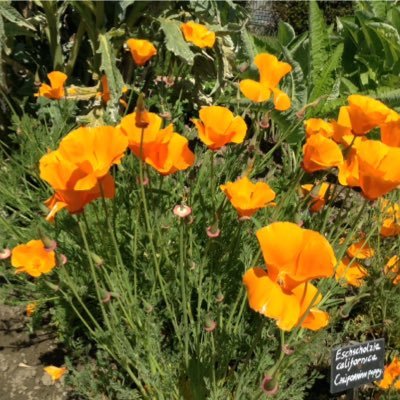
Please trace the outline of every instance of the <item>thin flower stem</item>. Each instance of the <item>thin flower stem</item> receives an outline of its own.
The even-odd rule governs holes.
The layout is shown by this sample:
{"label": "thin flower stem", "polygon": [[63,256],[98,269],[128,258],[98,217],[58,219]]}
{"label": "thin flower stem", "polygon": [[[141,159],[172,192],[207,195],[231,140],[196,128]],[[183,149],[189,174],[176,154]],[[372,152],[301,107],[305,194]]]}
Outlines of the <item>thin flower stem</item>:
{"label": "thin flower stem", "polygon": [[183,242],[184,241],[183,234],[184,227],[183,226],[183,222],[181,222],[180,229],[180,281],[182,301],[183,316],[184,328],[184,337],[185,359],[185,365],[188,369],[189,361],[189,336],[188,317],[186,291],[185,270]]}
{"label": "thin flower stem", "polygon": [[213,224],[216,222],[217,218],[216,214],[215,193],[215,184],[214,157],[214,151],[210,149],[210,188],[211,196],[212,208],[213,220]]}

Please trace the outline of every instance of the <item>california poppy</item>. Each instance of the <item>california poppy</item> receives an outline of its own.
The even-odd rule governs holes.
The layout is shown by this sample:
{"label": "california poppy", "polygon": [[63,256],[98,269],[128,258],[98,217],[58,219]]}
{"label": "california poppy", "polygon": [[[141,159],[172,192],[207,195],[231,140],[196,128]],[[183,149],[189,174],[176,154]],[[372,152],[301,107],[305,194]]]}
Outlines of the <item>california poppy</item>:
{"label": "california poppy", "polygon": [[119,126],[120,130],[127,138],[129,143],[129,147],[135,155],[142,158],[146,163],[150,165],[163,175],[171,174],[181,170],[184,170],[193,165],[195,158],[193,152],[189,149],[188,140],[181,135],[175,132],[172,123],[165,128],[161,128],[163,120],[158,115],[143,110],[139,118],[144,121],[143,128],[139,126],[138,121],[139,116],[137,112],[128,115],[123,118]]}
{"label": "california poppy", "polygon": [[303,154],[304,154],[302,166],[306,172],[311,173],[316,171],[325,170],[333,167],[337,167],[343,163],[343,156],[340,147],[332,140],[318,133],[307,138],[306,142],[303,147]]}
{"label": "california poppy", "polygon": [[363,284],[363,280],[368,274],[367,270],[363,266],[357,262],[353,261],[348,257],[344,257],[338,266],[335,272],[335,277],[337,281],[343,281],[352,286],[359,287]]}
{"label": "california poppy", "polygon": [[31,302],[33,303],[28,303],[26,306],[26,314],[28,317],[32,316],[34,312],[35,312],[37,308],[37,303],[35,302]]}
{"label": "california poppy", "polygon": [[332,248],[326,238],[316,231],[301,228],[296,224],[289,222],[275,222],[259,230],[256,233],[268,271],[268,275],[275,281],[279,281],[282,287],[286,289],[292,288],[311,279],[329,277],[333,275],[336,259]]}
{"label": "california poppy", "polygon": [[381,141],[389,146],[396,147],[400,147],[400,116],[396,111],[391,111],[387,117],[384,123],[380,126],[381,130]]}
{"label": "california poppy", "polygon": [[[398,358],[394,357],[392,361],[389,365],[385,366],[384,371],[383,379],[381,381],[377,382],[376,381],[377,386],[381,388],[382,389],[389,389],[397,379],[400,375],[400,362]],[[400,389],[400,388],[399,384],[395,387]]]}
{"label": "california poppy", "polygon": [[388,237],[400,235],[400,205],[396,203],[392,203],[385,199],[381,204],[381,210],[383,214],[383,222],[381,227],[380,234],[385,237]]}
{"label": "california poppy", "polygon": [[55,252],[47,250],[41,240],[32,240],[27,243],[18,245],[12,249],[11,261],[11,265],[17,269],[17,273],[24,272],[34,277],[38,277],[44,274],[51,272],[56,265]]}
{"label": "california poppy", "polygon": [[363,259],[365,259],[373,257],[375,253],[373,248],[366,242],[364,233],[362,234],[360,239],[355,243],[352,244],[347,250],[347,255],[352,258]]}
{"label": "california poppy", "polygon": [[183,33],[185,40],[192,43],[197,46],[201,48],[207,48],[205,47],[213,48],[216,38],[215,33],[207,29],[208,28],[204,25],[196,23],[193,21],[188,21],[188,22],[181,24],[181,29]]}
{"label": "california poppy", "polygon": [[201,109],[199,113],[200,119],[194,119],[192,120],[196,127],[197,128],[200,140],[212,150],[216,150],[229,143],[243,143],[247,130],[247,126],[242,117],[233,115],[231,111],[225,107],[219,106],[208,106]]}
{"label": "california poppy", "polygon": [[393,111],[381,102],[368,96],[358,95],[350,95],[348,98],[349,105],[344,109],[347,111],[352,131],[354,135],[365,135],[371,130],[383,124],[388,116]]}
{"label": "california poppy", "polygon": [[276,195],[267,183],[261,182],[253,183],[245,176],[234,182],[229,182],[220,186],[221,189],[228,198],[233,206],[237,211],[240,217],[251,217],[255,212],[271,203],[274,199]]}
{"label": "california poppy", "polygon": [[67,368],[63,367],[56,367],[52,365],[44,368],[44,371],[49,374],[53,381],[59,380],[67,371]]}
{"label": "california poppy", "polygon": [[50,85],[42,83],[37,94],[34,95],[37,97],[45,97],[51,99],[60,99],[65,96],[65,92],[64,85],[67,79],[67,75],[59,71],[54,71],[47,74],[47,76],[50,82]]}
{"label": "california poppy", "polygon": [[115,191],[113,178],[108,171],[113,164],[119,164],[127,147],[128,140],[120,131],[112,127],[79,128],[73,131],[62,140],[58,149],[43,156],[40,161],[40,176],[51,185],[56,192],[45,204],[51,209],[48,218],[51,220],[56,212],[65,207],[72,213],[81,211],[85,205],[102,195],[109,198],[114,196]]}
{"label": "california poppy", "polygon": [[395,255],[389,259],[384,268],[384,273],[388,275],[393,277],[393,284],[395,284],[396,285],[400,283],[400,260],[399,256]]}
{"label": "california poppy", "polygon": [[309,184],[305,184],[301,186],[303,194],[309,194],[311,199],[309,202],[309,207],[311,212],[316,212],[320,211],[324,207],[329,196],[329,193],[332,192],[334,185],[330,184],[326,182],[322,182],[321,184],[317,185]]}
{"label": "california poppy", "polygon": [[289,109],[291,105],[291,101],[288,95],[277,88],[282,78],[292,70],[291,64],[279,61],[275,56],[267,53],[261,53],[255,57],[254,62],[258,69],[260,76],[259,81],[255,81],[250,79],[245,79],[240,82],[240,90],[245,97],[254,102],[263,102],[268,100],[273,93],[274,97],[274,101],[275,109],[282,111]]}
{"label": "california poppy", "polygon": [[305,129],[307,137],[311,136],[315,134],[320,134],[324,136],[325,137],[330,138],[333,136],[334,132],[334,128],[332,124],[333,123],[331,123],[319,118],[310,118],[304,122]]}
{"label": "california poppy", "polygon": [[154,45],[150,42],[146,40],[140,39],[128,39],[126,43],[131,53],[132,57],[134,61],[138,66],[142,66],[154,56],[157,54],[157,50]]}

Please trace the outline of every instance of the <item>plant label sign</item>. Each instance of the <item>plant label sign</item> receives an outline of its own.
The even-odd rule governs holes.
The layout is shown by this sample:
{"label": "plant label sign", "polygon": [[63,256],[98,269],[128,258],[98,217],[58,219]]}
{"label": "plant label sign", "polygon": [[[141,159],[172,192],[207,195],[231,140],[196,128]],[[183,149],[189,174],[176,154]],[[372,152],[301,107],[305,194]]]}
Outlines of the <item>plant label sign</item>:
{"label": "plant label sign", "polygon": [[384,359],[384,338],[373,340],[358,344],[337,348],[332,350],[331,367],[331,372],[330,389],[331,393],[335,393],[351,389],[367,383],[383,379]]}

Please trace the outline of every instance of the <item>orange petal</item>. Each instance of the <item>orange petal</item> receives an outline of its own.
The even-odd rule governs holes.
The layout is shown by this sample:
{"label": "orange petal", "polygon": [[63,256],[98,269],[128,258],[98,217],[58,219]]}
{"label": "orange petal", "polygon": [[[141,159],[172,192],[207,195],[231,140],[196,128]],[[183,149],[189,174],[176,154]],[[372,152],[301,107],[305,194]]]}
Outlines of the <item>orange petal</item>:
{"label": "orange petal", "polygon": [[275,88],[273,89],[272,89],[274,96],[274,101],[275,109],[281,111],[285,111],[290,108],[291,104],[291,101],[288,95],[282,91],[276,88]]}
{"label": "orange petal", "polygon": [[241,83],[239,85],[242,93],[246,98],[254,102],[263,102],[268,100],[271,96],[271,92],[268,86],[266,85],[250,79],[246,79],[239,82]]}

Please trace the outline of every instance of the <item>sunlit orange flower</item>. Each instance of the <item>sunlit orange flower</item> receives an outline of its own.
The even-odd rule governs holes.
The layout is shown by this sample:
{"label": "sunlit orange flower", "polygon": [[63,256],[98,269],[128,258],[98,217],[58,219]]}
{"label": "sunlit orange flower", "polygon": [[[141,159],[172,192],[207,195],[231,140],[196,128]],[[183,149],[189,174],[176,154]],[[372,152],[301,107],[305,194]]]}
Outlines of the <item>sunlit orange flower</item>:
{"label": "sunlit orange flower", "polygon": [[335,277],[337,281],[343,281],[351,285],[356,287],[360,287],[364,283],[363,278],[365,278],[368,274],[367,270],[363,266],[357,262],[353,261],[348,257],[344,257],[338,266],[335,273]]}
{"label": "sunlit orange flower", "polygon": [[381,130],[381,138],[382,142],[389,146],[396,147],[400,147],[400,116],[396,111],[391,111],[387,117],[384,123],[380,126]]}
{"label": "sunlit orange flower", "polygon": [[317,212],[321,210],[325,205],[327,200],[329,200],[329,193],[331,193],[333,189],[334,185],[324,182],[318,185],[308,184],[301,185],[301,187],[304,195],[310,194],[311,199],[309,203],[309,207],[311,212]]}
{"label": "sunlit orange flower", "polygon": [[317,232],[310,230],[301,228],[296,224],[288,222],[275,222],[259,230],[256,233],[268,271],[269,276],[273,281],[277,281],[286,291],[308,280],[318,278],[329,277],[333,275],[336,259],[332,248],[326,238]]}
{"label": "sunlit orange flower", "polygon": [[167,175],[179,171],[184,170],[193,165],[195,158],[193,153],[189,148],[187,139],[181,135],[175,132],[172,124],[162,129],[162,120],[158,115],[148,112],[142,112],[140,118],[146,121],[144,129],[137,125],[138,113],[134,112],[124,117],[121,121],[119,127],[122,133],[128,138],[129,146],[136,156],[141,157],[144,161],[150,165],[163,175]]}
{"label": "sunlit orange flower", "polygon": [[361,233],[361,237],[359,241],[351,245],[347,250],[347,254],[350,258],[365,259],[373,257],[375,253],[373,248],[369,245],[365,239],[365,235]]}
{"label": "sunlit orange flower", "polygon": [[333,136],[334,132],[334,128],[332,124],[332,123],[323,120],[323,119],[316,118],[312,118],[310,119],[309,119],[304,122],[306,134],[307,137],[311,136],[315,134],[320,134],[324,136],[325,137],[330,138]]}
{"label": "sunlit orange flower", "polygon": [[231,111],[225,107],[217,106],[208,106],[201,109],[199,113],[200,119],[194,119],[192,120],[196,127],[197,128],[200,140],[212,150],[216,150],[229,143],[243,143],[247,130],[247,126],[242,117],[233,115]]}
{"label": "sunlit orange flower", "polygon": [[352,131],[354,135],[365,135],[372,129],[382,125],[392,110],[379,101],[367,96],[359,95],[350,95],[348,98],[349,105],[344,109],[347,111]]}
{"label": "sunlit orange flower", "polygon": [[381,210],[383,214],[384,218],[381,228],[380,233],[383,237],[388,237],[400,235],[400,205],[396,203],[392,203],[387,200],[383,200],[381,204]]}
{"label": "sunlit orange flower", "polygon": [[400,283],[400,257],[396,255],[394,255],[389,259],[384,268],[384,273],[388,275],[393,276],[393,284],[395,284],[396,285]]}
{"label": "sunlit orange flower", "polygon": [[381,388],[382,389],[389,389],[397,378],[400,376],[400,362],[396,356],[389,365],[385,366],[384,371],[383,379],[381,380],[382,381],[376,382],[377,386]]}
{"label": "sunlit orange flower", "polygon": [[37,307],[37,303],[35,302],[31,302],[33,303],[28,303],[26,307],[26,314],[28,317],[32,316],[32,314],[36,311]]}
{"label": "sunlit orange flower", "polygon": [[319,134],[315,134],[307,138],[306,142],[303,147],[303,167],[306,172],[311,173],[316,171],[325,170],[333,167],[337,167],[343,163],[343,156],[340,148],[334,141]]}
{"label": "sunlit orange flower", "polygon": [[62,99],[65,95],[64,85],[67,79],[67,75],[59,71],[54,71],[47,74],[47,76],[50,82],[50,85],[42,83],[37,94],[34,95],[37,97],[45,97],[51,99]]}
{"label": "sunlit orange flower", "polygon": [[254,102],[263,102],[268,100],[273,93],[274,97],[274,101],[275,109],[282,111],[289,109],[291,105],[291,101],[288,95],[277,88],[282,78],[292,70],[291,65],[287,63],[278,61],[276,57],[267,53],[261,53],[255,57],[254,62],[259,71],[260,77],[259,81],[255,81],[250,79],[245,79],[240,82],[240,90],[245,97]]}
{"label": "sunlit orange flower", "polygon": [[213,48],[216,38],[215,33],[207,29],[208,28],[204,25],[196,23],[194,21],[190,21],[186,23],[184,23],[180,26],[186,41],[190,42],[197,46],[201,48],[207,48],[205,47]]}
{"label": "sunlit orange flower", "polygon": [[138,66],[142,66],[154,56],[157,54],[157,50],[154,45],[150,42],[146,40],[136,39],[129,39],[126,43],[131,53],[132,57],[134,61]]}
{"label": "sunlit orange flower", "polygon": [[45,204],[50,208],[49,220],[53,219],[55,213],[65,207],[72,213],[80,212],[86,204],[103,195],[107,198],[112,198],[115,192],[114,181],[108,170],[114,164],[119,164],[128,144],[127,138],[118,130],[112,127],[103,126],[91,128],[87,127],[78,128],[67,135],[61,142],[58,150],[50,152],[42,157],[40,161],[40,177],[49,183],[56,192]]}
{"label": "sunlit orange flower", "polygon": [[20,273],[24,272],[34,277],[38,277],[43,274],[49,273],[56,265],[55,251],[48,251],[41,240],[32,240],[27,243],[19,245],[13,248],[11,258],[11,265],[17,269],[17,273]]}
{"label": "sunlit orange flower", "polygon": [[246,177],[241,178],[234,182],[230,182],[220,186],[221,190],[225,193],[233,206],[237,211],[240,217],[245,217],[243,216],[251,217],[255,212],[264,207],[265,207],[275,199],[276,194],[269,186],[267,183],[261,182],[253,183]]}
{"label": "sunlit orange flower", "polygon": [[51,376],[52,380],[54,381],[58,380],[67,372],[67,368],[63,367],[56,367],[52,365],[44,368],[44,371]]}
{"label": "sunlit orange flower", "polygon": [[329,318],[326,312],[321,311],[314,307],[321,301],[321,295],[317,293],[317,289],[309,283],[304,283],[288,291],[284,290],[280,285],[272,280],[266,271],[260,268],[250,268],[245,274],[243,278],[243,282],[246,286],[249,304],[250,308],[264,315],[277,321],[277,325],[281,330],[289,331],[299,324],[306,313],[307,309],[311,306],[308,316],[304,320],[301,326],[308,329],[317,330],[327,325]]}
{"label": "sunlit orange flower", "polygon": [[365,197],[370,200],[374,200],[388,193],[396,188],[400,185],[400,148],[390,147],[379,141],[371,140],[364,140],[357,147],[356,156],[358,160],[359,178],[359,184]]}

